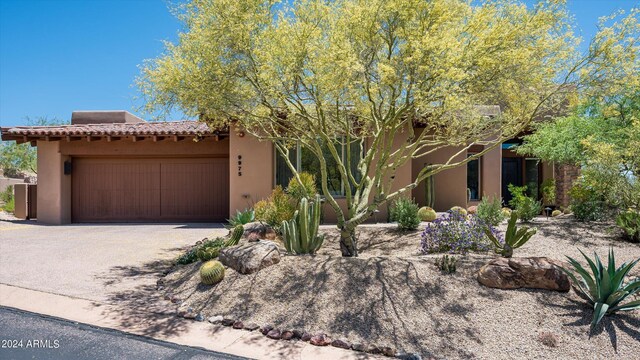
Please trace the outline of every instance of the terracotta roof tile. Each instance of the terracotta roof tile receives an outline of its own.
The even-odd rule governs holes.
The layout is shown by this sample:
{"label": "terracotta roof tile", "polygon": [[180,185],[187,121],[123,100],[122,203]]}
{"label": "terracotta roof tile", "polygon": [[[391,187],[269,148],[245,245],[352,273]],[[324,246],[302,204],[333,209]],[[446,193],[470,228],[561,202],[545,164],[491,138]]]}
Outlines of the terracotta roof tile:
{"label": "terracotta roof tile", "polygon": [[142,136],[147,135],[208,135],[216,133],[212,130],[204,123],[193,121],[175,121],[171,122],[153,122],[131,123],[82,124],[74,125],[46,126],[20,126],[1,129],[3,136],[80,136],[115,136],[138,135]]}

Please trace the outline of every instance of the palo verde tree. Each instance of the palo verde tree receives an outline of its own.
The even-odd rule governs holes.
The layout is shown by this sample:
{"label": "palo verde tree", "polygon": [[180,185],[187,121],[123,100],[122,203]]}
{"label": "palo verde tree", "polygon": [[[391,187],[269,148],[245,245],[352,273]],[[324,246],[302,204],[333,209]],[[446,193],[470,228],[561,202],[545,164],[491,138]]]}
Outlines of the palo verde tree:
{"label": "palo verde tree", "polygon": [[[459,0],[306,0],[282,2],[262,0],[193,0],[174,11],[185,25],[176,44],[167,43],[165,54],[144,64],[138,82],[149,112],[169,111],[175,106],[215,127],[236,126],[261,139],[273,142],[299,181],[295,166],[288,159],[291,146],[297,144],[317,158],[322,193],[335,211],[341,233],[341,249],[343,256],[358,256],[355,229],[380,206],[399,196],[407,196],[423,179],[483,155],[505,139],[518,135],[536,116],[554,111],[566,99],[567,91],[580,86],[578,73],[593,73],[592,53],[580,57],[574,47],[577,43],[563,1],[544,1],[531,7],[514,0],[474,2]],[[426,167],[408,184],[396,184],[394,174],[404,163],[447,147],[458,149],[449,160]],[[328,187],[329,171],[336,171],[344,187],[346,208],[342,208]],[[483,110],[485,105],[501,105],[501,115],[489,117]],[[485,145],[484,151],[469,158],[465,154],[472,144]],[[605,45],[612,49],[620,42],[614,41]],[[399,145],[393,141],[399,137],[406,139]]]}

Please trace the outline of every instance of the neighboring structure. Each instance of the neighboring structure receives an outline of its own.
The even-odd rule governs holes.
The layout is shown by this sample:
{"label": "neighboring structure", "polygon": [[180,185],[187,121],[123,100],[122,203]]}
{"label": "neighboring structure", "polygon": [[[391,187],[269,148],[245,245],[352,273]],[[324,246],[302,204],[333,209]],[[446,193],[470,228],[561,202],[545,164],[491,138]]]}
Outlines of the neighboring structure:
{"label": "neighboring structure", "polygon": [[[149,123],[125,111],[73,112],[71,125],[47,127],[16,127],[0,129],[3,140],[14,140],[20,143],[29,142],[38,148],[38,178],[37,207],[38,221],[49,224],[63,224],[73,222],[140,222],[223,221],[238,209],[245,209],[268,195],[276,184],[286,184],[290,175],[270,142],[262,142],[238,129],[231,131],[212,131],[206,124],[190,121]],[[553,166],[519,156],[508,149],[513,143],[506,143],[465,166],[435,174],[435,210],[442,211],[455,205],[466,206],[477,204],[482,195],[506,197],[506,182],[537,187],[546,178],[554,176]],[[457,151],[452,147],[412,161],[396,171],[395,184],[407,185],[425,165],[445,161]],[[296,154],[296,163],[300,170],[313,170],[313,162],[301,148]],[[411,193],[419,204],[425,203],[425,187],[421,184]],[[336,218],[329,206],[325,206],[325,222],[332,222]],[[385,221],[388,213],[386,207],[372,220]],[[336,180],[332,185],[337,196],[343,186]],[[481,151],[481,146],[471,147],[469,153]],[[404,134],[395,141],[400,145]]]}

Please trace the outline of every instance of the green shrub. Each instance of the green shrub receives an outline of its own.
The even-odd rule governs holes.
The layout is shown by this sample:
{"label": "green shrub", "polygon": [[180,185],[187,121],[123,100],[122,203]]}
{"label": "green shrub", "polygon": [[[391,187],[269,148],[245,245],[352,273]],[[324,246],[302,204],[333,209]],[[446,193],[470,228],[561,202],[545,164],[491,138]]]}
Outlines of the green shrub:
{"label": "green shrub", "polygon": [[295,213],[294,218],[288,221],[283,221],[282,228],[283,241],[287,252],[297,254],[314,254],[322,246],[324,239],[324,235],[318,235],[320,221],[321,205],[321,198],[317,194],[314,201],[310,203],[306,198],[302,198],[299,205],[299,209]]}
{"label": "green shrub", "polygon": [[457,264],[458,260],[455,256],[443,255],[442,257],[438,257],[435,261],[435,265],[439,268],[441,272],[449,274],[454,273],[456,272],[457,268]]}
{"label": "green shrub", "polygon": [[578,182],[571,189],[569,193],[571,200],[571,210],[573,211],[575,218],[581,221],[592,221],[601,220],[606,217],[606,207],[604,199],[601,194],[593,188]]}
{"label": "green shrub", "polygon": [[500,254],[504,257],[510,258],[513,254],[513,250],[522,246],[536,233],[536,229],[530,229],[527,227],[521,227],[519,230],[516,225],[517,215],[514,211],[509,220],[507,229],[503,239],[500,233],[490,225],[485,226],[484,232],[494,245],[494,249],[496,253]]}
{"label": "green shrub", "polygon": [[632,298],[633,294],[640,292],[640,277],[630,281],[625,285],[624,282],[626,276],[630,271],[640,260],[637,259],[628,264],[624,263],[618,268],[616,268],[613,249],[610,249],[608,259],[608,266],[605,268],[597,254],[595,252],[595,262],[580,251],[588,264],[591,272],[589,272],[573,258],[567,256],[573,271],[579,276],[580,282],[573,272],[568,269],[561,268],[571,279],[578,290],[581,293],[588,299],[589,304],[593,306],[594,310],[593,319],[591,323],[592,328],[599,323],[604,316],[612,314],[618,311],[628,311],[636,309],[640,309],[640,300],[631,301],[623,305],[620,304],[627,298]]}
{"label": "green shrub", "polygon": [[236,210],[236,214],[229,219],[227,219],[228,224],[226,228],[234,228],[239,225],[244,225],[251,222],[255,221],[255,213],[253,209],[245,209],[241,211]]}
{"label": "green shrub", "polygon": [[213,260],[205,262],[201,267],[199,271],[202,283],[208,285],[213,285],[218,283],[223,280],[225,274],[225,270],[223,264],[218,261]]}
{"label": "green shrub", "polygon": [[512,200],[508,204],[513,207],[519,219],[524,222],[529,222],[542,212],[542,204],[533,198],[526,195],[527,186],[523,186],[519,187],[509,183],[508,189],[512,196]]}
{"label": "green shrub", "polygon": [[276,230],[279,231],[283,221],[292,219],[295,211],[294,199],[283,190],[281,186],[276,186],[271,195],[266,199],[260,201],[254,205],[255,215],[256,220],[262,221],[266,223]]}
{"label": "green shrub", "polygon": [[543,181],[541,185],[541,191],[544,205],[554,205],[556,198],[556,186],[555,179],[550,178]]}
{"label": "green shrub", "polygon": [[623,231],[626,237],[631,241],[636,242],[640,242],[640,212],[629,210],[618,215],[616,219],[616,223]]}
{"label": "green shrub", "polygon": [[394,203],[390,210],[390,215],[391,221],[397,222],[399,229],[404,230],[413,230],[417,229],[421,221],[418,214],[419,208],[417,204],[412,200],[405,198],[398,198]]}
{"label": "green shrub", "polygon": [[306,172],[300,172],[299,175],[302,185],[298,181],[295,177],[292,177],[288,184],[286,191],[295,201],[298,204],[302,198],[312,199],[316,196],[318,192],[316,186],[316,180],[314,175],[310,173]]}
{"label": "green shrub", "polygon": [[434,221],[437,217],[437,212],[436,214],[435,210],[430,207],[423,207],[419,209],[418,214],[421,221],[425,221],[430,222]]}
{"label": "green shrub", "polygon": [[493,226],[497,226],[505,219],[505,215],[502,209],[502,201],[499,197],[494,197],[493,200],[489,200],[487,197],[483,197],[480,203],[477,207],[476,215],[487,224]]}
{"label": "green shrub", "polygon": [[13,213],[15,209],[14,194],[12,185],[10,185],[2,192],[0,192],[0,202],[4,203],[4,204],[0,209],[10,213]]}

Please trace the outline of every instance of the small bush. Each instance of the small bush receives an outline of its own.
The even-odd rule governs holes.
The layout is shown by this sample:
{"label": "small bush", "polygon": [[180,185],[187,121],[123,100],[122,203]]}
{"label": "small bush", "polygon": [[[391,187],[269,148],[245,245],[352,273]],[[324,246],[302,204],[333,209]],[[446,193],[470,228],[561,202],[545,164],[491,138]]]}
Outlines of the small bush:
{"label": "small bush", "polygon": [[10,213],[13,213],[15,209],[14,194],[12,185],[10,185],[2,192],[0,192],[0,202],[4,203],[4,204],[0,209]]}
{"label": "small bush", "polygon": [[316,186],[316,180],[314,175],[310,173],[306,172],[300,172],[299,175],[302,185],[299,183],[295,177],[292,177],[288,184],[286,191],[295,201],[298,204],[302,198],[314,199],[318,192]]}
{"label": "small bush", "polygon": [[255,213],[253,209],[245,209],[241,211],[236,210],[236,214],[226,221],[229,223],[226,227],[230,229],[235,227],[239,225],[244,225],[251,222],[255,221]]}
{"label": "small bush", "polygon": [[496,226],[500,224],[505,218],[505,214],[502,210],[502,201],[499,197],[494,197],[493,200],[489,200],[487,197],[483,197],[480,204],[477,207],[477,216],[487,224],[492,226]]}
{"label": "small bush", "polygon": [[542,212],[542,204],[533,198],[526,195],[527,186],[523,186],[519,187],[509,183],[508,189],[512,196],[512,199],[509,203],[517,213],[520,220],[524,222],[529,222]]}
{"label": "small bush", "polygon": [[421,249],[422,253],[435,253],[439,252],[460,253],[464,254],[470,251],[488,251],[491,247],[489,241],[484,232],[485,224],[475,215],[471,215],[468,220],[467,217],[457,212],[449,210],[444,216],[437,219],[428,226],[426,228],[422,234]]}
{"label": "small bush", "polygon": [[449,274],[454,273],[456,272],[458,259],[456,257],[447,255],[443,255],[442,257],[436,258],[435,265],[439,268],[441,272]]}
{"label": "small bush", "polygon": [[225,247],[225,240],[222,238],[215,238],[217,239],[205,241],[198,249],[196,253],[197,258],[201,261],[206,261],[211,260],[218,257],[220,250]]}
{"label": "small bush", "polygon": [[623,231],[627,239],[633,242],[640,242],[640,212],[629,210],[618,215],[616,219],[616,223]]}
{"label": "small bush", "polygon": [[[220,238],[217,238],[212,240],[205,239],[204,241],[200,241],[187,251],[183,254],[176,260],[177,264],[184,265],[192,263],[197,261],[200,257],[198,253],[203,249],[218,248],[218,250],[224,246],[224,239]],[[202,255],[203,260],[208,255]],[[217,257],[217,253],[216,255],[210,258]],[[208,252],[213,252],[212,250]]]}
{"label": "small bush", "polygon": [[397,222],[399,230],[413,230],[417,229],[421,221],[419,215],[418,216],[419,209],[418,205],[412,200],[404,198],[398,198],[394,203],[390,210],[391,220]]}
{"label": "small bush", "polygon": [[279,231],[282,222],[293,218],[295,210],[294,199],[283,190],[281,186],[276,186],[271,195],[266,199],[260,201],[254,205],[255,215],[255,219],[266,223],[276,230]]}
{"label": "small bush", "polygon": [[571,200],[571,210],[573,211],[575,218],[581,221],[592,221],[601,220],[606,217],[606,209],[605,202],[602,196],[594,189],[581,183],[576,183],[571,189],[569,193]]}
{"label": "small bush", "polygon": [[556,186],[555,179],[550,178],[543,181],[541,185],[541,191],[544,205],[554,205],[556,198]]}

